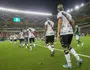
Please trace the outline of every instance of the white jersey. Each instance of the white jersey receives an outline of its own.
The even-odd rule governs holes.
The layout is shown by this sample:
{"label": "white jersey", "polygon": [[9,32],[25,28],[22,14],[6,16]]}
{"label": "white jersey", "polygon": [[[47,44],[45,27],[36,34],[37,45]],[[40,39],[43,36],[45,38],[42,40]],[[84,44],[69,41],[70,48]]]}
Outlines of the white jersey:
{"label": "white jersey", "polygon": [[55,23],[50,20],[47,20],[44,25],[47,26],[46,36],[49,36],[54,35],[54,29],[53,31],[54,24]]}
{"label": "white jersey", "polygon": [[13,36],[14,41],[16,38],[17,40],[17,35],[16,34],[14,35]]}
{"label": "white jersey", "polygon": [[20,39],[24,39],[23,32],[18,33],[20,34]]}
{"label": "white jersey", "polygon": [[31,28],[30,27],[28,31],[29,37],[30,38],[35,38],[34,31],[35,33],[35,29]]}
{"label": "white jersey", "polygon": [[29,35],[27,30],[25,30],[24,32],[24,36],[26,39]]}
{"label": "white jersey", "polygon": [[10,40],[14,39],[13,38],[12,34],[10,37]]}
{"label": "white jersey", "polygon": [[57,18],[57,19],[62,18],[62,23],[60,35],[62,35],[73,34],[73,30],[71,25],[70,22],[72,20],[72,16],[68,13],[64,11],[62,11],[58,13]]}

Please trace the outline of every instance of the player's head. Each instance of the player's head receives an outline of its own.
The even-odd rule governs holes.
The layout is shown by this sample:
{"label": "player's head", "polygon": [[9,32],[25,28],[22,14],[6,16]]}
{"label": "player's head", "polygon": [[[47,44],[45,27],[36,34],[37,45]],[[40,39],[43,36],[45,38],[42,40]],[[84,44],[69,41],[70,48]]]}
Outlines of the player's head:
{"label": "player's head", "polygon": [[64,5],[60,4],[57,6],[57,10],[58,12],[64,10],[63,6]]}

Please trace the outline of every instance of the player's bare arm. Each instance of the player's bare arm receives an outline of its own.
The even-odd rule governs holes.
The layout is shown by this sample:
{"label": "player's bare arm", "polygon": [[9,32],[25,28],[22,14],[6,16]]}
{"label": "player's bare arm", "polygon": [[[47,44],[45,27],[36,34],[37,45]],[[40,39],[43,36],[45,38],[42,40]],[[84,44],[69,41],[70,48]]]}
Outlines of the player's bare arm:
{"label": "player's bare arm", "polygon": [[58,40],[60,38],[60,34],[62,22],[62,18],[59,18],[58,21],[58,27],[57,38]]}

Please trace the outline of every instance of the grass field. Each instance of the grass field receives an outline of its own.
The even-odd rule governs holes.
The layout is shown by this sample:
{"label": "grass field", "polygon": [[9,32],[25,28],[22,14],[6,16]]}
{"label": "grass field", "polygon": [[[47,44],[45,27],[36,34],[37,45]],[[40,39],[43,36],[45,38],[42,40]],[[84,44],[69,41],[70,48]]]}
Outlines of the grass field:
{"label": "grass field", "polygon": [[77,47],[77,44],[74,38],[72,44],[72,45],[76,50],[79,54],[87,55],[89,57],[83,56],[80,57],[84,60],[84,61],[81,67],[77,67],[76,64],[76,60],[72,55],[71,58],[73,66],[73,68],[71,69],[66,69],[61,66],[64,64],[65,64],[65,60],[64,53],[61,51],[60,50],[63,50],[59,42],[55,43],[56,48],[59,49],[58,51],[57,49],[54,57],[52,57],[50,56],[50,52],[46,47],[45,49],[45,45],[44,42],[40,41],[41,42],[36,41],[37,47],[32,49],[34,50],[31,52],[30,53],[29,49],[19,47],[19,44],[13,44],[15,43],[10,44],[9,41],[1,42],[0,43],[0,70],[90,70],[90,57],[89,59],[90,55],[90,36],[86,36],[88,37],[83,37],[81,38],[82,42],[84,42],[85,43],[83,47]]}

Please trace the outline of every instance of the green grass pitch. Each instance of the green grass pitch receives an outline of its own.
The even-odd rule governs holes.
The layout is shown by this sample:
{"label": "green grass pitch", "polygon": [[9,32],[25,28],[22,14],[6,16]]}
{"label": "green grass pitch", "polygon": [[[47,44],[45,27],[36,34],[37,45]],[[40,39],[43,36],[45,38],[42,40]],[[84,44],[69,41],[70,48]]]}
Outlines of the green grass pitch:
{"label": "green grass pitch", "polygon": [[[0,70],[90,70],[90,58],[86,57],[80,56],[84,61],[81,67],[77,67],[76,64],[77,63],[76,59],[72,56],[71,57],[73,68],[71,69],[66,69],[62,67],[63,65],[64,63],[65,65],[65,60],[64,53],[61,51],[57,51],[57,49],[54,57],[52,57],[50,55],[50,51],[46,48],[44,48],[45,46],[44,42],[40,41],[38,41],[40,42],[36,41],[37,46],[35,49],[34,47],[31,53],[29,50],[29,49],[19,47],[19,43],[17,44],[12,43],[12,44],[8,42],[10,41],[4,41],[6,42],[0,42]],[[85,43],[83,47],[77,47],[77,43],[75,39],[73,39],[72,45],[78,53],[90,56],[90,36],[85,36],[87,37],[81,37],[81,41]],[[55,48],[62,50],[62,48],[59,42],[55,43]]]}

